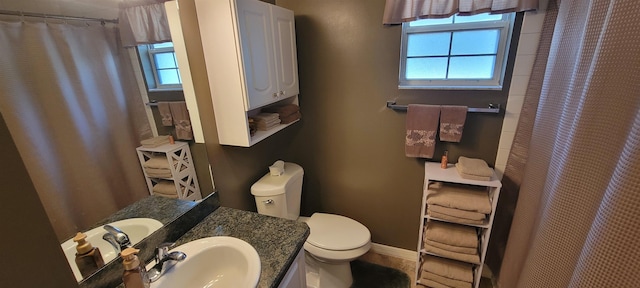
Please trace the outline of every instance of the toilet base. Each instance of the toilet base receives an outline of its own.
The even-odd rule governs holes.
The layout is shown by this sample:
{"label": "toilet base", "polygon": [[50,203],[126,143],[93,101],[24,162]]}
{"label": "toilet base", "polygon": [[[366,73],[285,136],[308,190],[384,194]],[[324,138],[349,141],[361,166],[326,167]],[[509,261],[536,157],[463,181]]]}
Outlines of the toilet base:
{"label": "toilet base", "polygon": [[305,252],[306,272],[306,283],[308,288],[349,288],[353,282],[353,278],[351,272],[350,261],[332,263],[319,261],[307,252]]}

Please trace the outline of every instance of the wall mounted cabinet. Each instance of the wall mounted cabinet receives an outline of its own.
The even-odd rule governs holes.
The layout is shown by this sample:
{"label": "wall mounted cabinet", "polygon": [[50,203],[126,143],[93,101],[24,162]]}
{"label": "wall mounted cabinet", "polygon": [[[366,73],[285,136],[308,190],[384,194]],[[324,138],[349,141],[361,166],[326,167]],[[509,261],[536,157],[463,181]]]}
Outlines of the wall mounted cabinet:
{"label": "wall mounted cabinet", "polygon": [[220,144],[248,147],[284,128],[286,125],[265,131],[260,131],[254,136],[250,136],[247,118],[260,112],[261,107],[277,102],[298,104],[299,85],[298,80],[294,16],[292,11],[257,0],[226,0],[222,1],[196,0],[196,8],[201,37]]}

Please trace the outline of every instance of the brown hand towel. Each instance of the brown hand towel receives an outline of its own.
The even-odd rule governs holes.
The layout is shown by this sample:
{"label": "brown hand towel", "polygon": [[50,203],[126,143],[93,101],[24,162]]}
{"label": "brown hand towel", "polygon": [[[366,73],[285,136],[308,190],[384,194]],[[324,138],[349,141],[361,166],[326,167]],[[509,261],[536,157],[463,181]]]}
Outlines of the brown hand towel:
{"label": "brown hand towel", "polygon": [[460,142],[462,135],[464,124],[466,119],[466,115],[468,110],[467,106],[441,106],[440,125],[440,140],[448,142]]}
{"label": "brown hand towel", "polygon": [[290,115],[283,117],[281,115],[281,124],[287,124],[296,121],[296,120],[301,119],[301,113],[298,111]]}
{"label": "brown hand towel", "polygon": [[175,102],[170,102],[170,106],[171,114],[173,118],[173,122],[175,129],[177,139],[186,140],[192,140],[193,136],[190,119],[187,107],[186,102],[182,101],[177,101]]}
{"label": "brown hand towel", "polygon": [[408,157],[432,158],[435,150],[435,137],[438,124],[438,120],[440,113],[440,106],[410,104],[408,107],[406,118],[405,155]]}
{"label": "brown hand towel", "polygon": [[291,115],[299,111],[299,106],[294,104],[289,104],[285,105],[268,107],[262,109],[262,112],[271,113],[278,113],[281,119],[282,118]]}
{"label": "brown hand towel", "polygon": [[161,121],[163,126],[173,126],[173,121],[171,112],[170,107],[170,102],[158,102],[157,106],[162,119]]}

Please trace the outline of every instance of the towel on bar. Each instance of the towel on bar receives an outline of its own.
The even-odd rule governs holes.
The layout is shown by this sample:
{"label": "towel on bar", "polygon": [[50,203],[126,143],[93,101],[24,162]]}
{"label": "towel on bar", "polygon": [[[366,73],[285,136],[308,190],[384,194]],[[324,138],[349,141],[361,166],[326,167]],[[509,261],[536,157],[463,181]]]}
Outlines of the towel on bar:
{"label": "towel on bar", "polygon": [[482,225],[485,224],[484,220],[474,220],[452,216],[451,216],[433,211],[428,210],[427,215],[433,218],[444,220],[451,222],[462,224]]}
{"label": "towel on bar", "polygon": [[468,109],[468,106],[440,106],[440,132],[439,136],[441,141],[452,142],[460,142]]}
{"label": "towel on bar", "polygon": [[[425,282],[423,284],[431,283],[431,285],[437,288],[440,287],[467,288],[472,288],[472,283],[449,278],[439,275],[423,270],[421,272],[421,282]],[[437,285],[445,285],[443,286],[435,286]]]}
{"label": "towel on bar", "polygon": [[425,239],[424,242],[425,245],[431,245],[431,246],[450,251],[460,253],[473,255],[478,253],[478,250],[475,248],[463,247],[450,245],[434,241],[429,239]]}
{"label": "towel on bar", "polygon": [[405,155],[408,157],[432,158],[435,150],[436,133],[440,111],[440,106],[410,104],[407,109],[406,122]]}
{"label": "towel on bar", "polygon": [[436,205],[428,205],[427,209],[431,211],[459,218],[467,219],[472,220],[486,220],[486,214],[476,212],[457,209]]}
{"label": "towel on bar", "polygon": [[422,270],[435,274],[448,278],[462,281],[472,283],[473,281],[473,268],[472,264],[446,259],[428,255],[423,258]]}
{"label": "towel on bar", "polygon": [[176,138],[183,140],[193,140],[193,134],[189,115],[187,107],[186,102],[182,101],[176,101],[174,102],[170,102],[169,104],[174,125],[175,129]]}
{"label": "towel on bar", "polygon": [[456,169],[462,178],[469,177],[475,177],[479,179],[471,179],[474,180],[483,179],[489,180],[493,174],[493,169],[489,168],[485,160],[475,158],[471,158],[460,156],[456,165]]}
{"label": "towel on bar", "polygon": [[485,189],[479,186],[458,185],[450,184],[444,184],[440,182],[435,182],[428,185],[427,198],[427,204],[434,205],[477,212],[485,214],[490,214],[492,209],[488,193]]}
{"label": "towel on bar", "polygon": [[170,108],[170,102],[158,102],[157,105],[159,112],[161,116],[161,121],[163,126],[173,126],[173,121],[172,114]]}
{"label": "towel on bar", "polygon": [[159,136],[147,139],[141,141],[141,145],[148,148],[153,148],[164,145],[170,143],[169,136],[167,135],[165,136]]}
{"label": "towel on bar", "polygon": [[480,261],[479,255],[476,253],[475,255],[455,252],[443,249],[433,246],[429,245],[425,243],[424,247],[425,251],[451,259],[472,263],[479,263]]}
{"label": "towel on bar", "polygon": [[454,246],[464,247],[477,249],[479,244],[477,232],[474,227],[466,226],[436,221],[429,221],[425,230],[424,240],[426,239]]}

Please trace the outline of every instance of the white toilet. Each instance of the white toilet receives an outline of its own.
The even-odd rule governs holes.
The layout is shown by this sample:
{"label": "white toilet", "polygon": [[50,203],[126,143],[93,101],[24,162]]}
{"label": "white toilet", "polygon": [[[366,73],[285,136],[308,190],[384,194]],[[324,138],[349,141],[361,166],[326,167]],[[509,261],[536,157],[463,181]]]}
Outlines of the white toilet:
{"label": "white toilet", "polygon": [[[370,237],[370,232],[365,226],[354,220],[343,216],[323,213],[314,213],[310,218],[300,217],[300,221],[305,221],[310,228],[310,235],[304,245],[306,257],[307,288],[345,288],[350,287],[353,281],[350,265],[351,261],[366,253],[370,248],[371,244]],[[302,187],[303,171],[302,167],[293,163],[284,163],[284,174],[277,176],[268,174],[252,185],[251,192],[255,197],[258,213],[293,220],[297,220],[299,216]]]}

